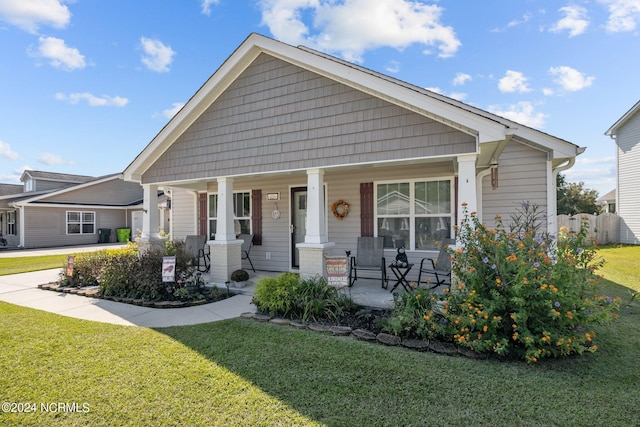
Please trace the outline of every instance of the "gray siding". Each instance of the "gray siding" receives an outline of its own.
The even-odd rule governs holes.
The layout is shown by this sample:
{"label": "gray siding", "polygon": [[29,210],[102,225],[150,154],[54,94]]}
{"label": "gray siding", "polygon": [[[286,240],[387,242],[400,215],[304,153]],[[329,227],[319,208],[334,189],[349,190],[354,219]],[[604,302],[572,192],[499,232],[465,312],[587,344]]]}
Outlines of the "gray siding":
{"label": "gray siding", "polygon": [[47,202],[93,204],[98,204],[119,206],[126,205],[143,199],[143,190],[140,184],[131,182],[126,182],[120,179],[114,179],[98,184],[92,185],[78,189],[70,190],[62,194],[49,197],[42,200]]}
{"label": "gray siding", "polygon": [[115,233],[116,228],[126,227],[128,223],[128,212],[122,209],[80,209],[84,211],[91,211],[96,213],[96,219],[95,234],[66,235],[66,212],[71,209],[59,208],[25,207],[25,248],[30,248],[93,244],[98,243],[98,228],[110,228],[112,232],[110,238],[111,243],[117,241],[117,237]]}
{"label": "gray siding", "polygon": [[195,234],[197,229],[197,220],[196,216],[197,200],[193,193],[185,189],[174,186],[171,190],[171,201],[172,199],[171,209],[170,232],[172,240],[184,240],[186,236]]}
{"label": "gray siding", "polygon": [[265,172],[399,159],[452,155],[476,151],[475,138],[437,122],[265,54],[261,54],[230,86],[172,145],[143,176],[143,182],[148,183]]}
{"label": "gray siding", "polygon": [[618,131],[616,139],[618,153],[618,183],[617,194],[618,202],[617,211],[620,216],[620,243],[640,244],[640,169],[637,165],[640,165],[640,114],[636,113]]}
{"label": "gray siding", "polygon": [[490,175],[484,178],[482,184],[483,201],[482,212],[482,220],[488,227],[495,227],[495,215],[500,215],[505,223],[518,208],[524,200],[537,205],[546,213],[547,199],[547,154],[543,152],[516,142],[510,142],[499,158],[499,187],[492,191]]}

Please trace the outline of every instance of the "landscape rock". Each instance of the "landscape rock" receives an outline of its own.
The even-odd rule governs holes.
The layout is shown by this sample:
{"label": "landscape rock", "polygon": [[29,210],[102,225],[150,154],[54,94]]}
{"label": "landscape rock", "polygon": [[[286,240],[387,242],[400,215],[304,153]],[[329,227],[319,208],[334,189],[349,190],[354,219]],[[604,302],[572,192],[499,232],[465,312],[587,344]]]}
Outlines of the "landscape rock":
{"label": "landscape rock", "polygon": [[329,330],[333,335],[340,336],[347,336],[351,334],[352,330],[352,328],[347,326],[333,326],[329,328]]}
{"label": "landscape rock", "polygon": [[376,337],[377,341],[385,345],[392,346],[397,346],[401,344],[401,340],[400,337],[385,333],[379,333]]}
{"label": "landscape rock", "polygon": [[425,351],[429,350],[429,343],[425,341],[421,340],[409,339],[405,339],[407,340],[402,340],[402,346],[406,347],[407,348],[419,351]]}
{"label": "landscape rock", "polygon": [[376,340],[376,334],[370,331],[362,329],[357,329],[352,331],[352,333],[357,339],[365,341],[369,341],[372,342]]}

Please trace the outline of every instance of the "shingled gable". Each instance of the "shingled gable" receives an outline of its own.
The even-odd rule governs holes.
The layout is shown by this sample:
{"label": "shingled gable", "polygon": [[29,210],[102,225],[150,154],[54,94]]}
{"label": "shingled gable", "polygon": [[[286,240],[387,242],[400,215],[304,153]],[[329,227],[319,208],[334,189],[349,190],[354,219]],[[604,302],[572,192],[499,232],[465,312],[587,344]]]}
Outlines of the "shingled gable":
{"label": "shingled gable", "polygon": [[512,139],[547,152],[555,167],[568,162],[584,150],[574,144],[444,96],[305,47],[295,47],[254,33],[249,36],[191,98],[188,102],[164,127],[126,169],[123,174],[125,180],[144,182],[143,175],[182,134],[188,129],[261,54],[265,54],[314,73],[428,118],[469,135],[475,139],[477,144],[491,145],[488,150],[475,149],[479,156],[478,167],[491,165],[500,154],[506,142]]}

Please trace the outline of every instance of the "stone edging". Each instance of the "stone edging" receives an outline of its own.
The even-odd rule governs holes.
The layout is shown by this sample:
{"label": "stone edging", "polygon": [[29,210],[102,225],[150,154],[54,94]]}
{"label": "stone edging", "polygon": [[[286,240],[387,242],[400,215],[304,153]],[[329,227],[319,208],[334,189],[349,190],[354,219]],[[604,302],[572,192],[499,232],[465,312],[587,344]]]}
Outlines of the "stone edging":
{"label": "stone edging", "polygon": [[205,299],[190,301],[148,301],[140,299],[100,295],[98,286],[78,288],[74,287],[64,287],[54,283],[37,285],[39,289],[72,294],[86,297],[95,298],[117,302],[140,306],[152,308],[180,308],[196,306],[206,304],[215,301],[209,301]]}
{"label": "stone edging", "polygon": [[381,333],[376,334],[370,331],[362,329],[355,329],[345,326],[328,326],[312,323],[305,323],[295,320],[290,320],[252,312],[242,313],[240,317],[244,319],[250,319],[262,322],[268,322],[273,324],[292,327],[298,329],[308,329],[316,332],[329,333],[334,336],[352,336],[359,340],[391,346],[400,346],[417,351],[426,351],[453,356],[458,354],[467,357],[477,359],[487,359],[489,355],[475,352],[469,349],[459,347],[453,344],[437,341],[427,341],[411,339],[402,339],[399,337],[391,334]]}

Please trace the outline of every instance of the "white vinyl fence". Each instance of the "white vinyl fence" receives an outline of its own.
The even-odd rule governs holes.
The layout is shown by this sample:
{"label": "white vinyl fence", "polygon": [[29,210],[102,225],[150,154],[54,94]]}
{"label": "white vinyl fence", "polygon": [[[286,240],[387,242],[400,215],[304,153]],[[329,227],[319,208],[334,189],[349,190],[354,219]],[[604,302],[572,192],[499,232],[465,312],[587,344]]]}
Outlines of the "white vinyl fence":
{"label": "white vinyl fence", "polygon": [[589,237],[594,238],[598,245],[619,243],[619,215],[611,213],[604,213],[600,215],[586,214],[578,214],[573,216],[565,215],[558,215],[558,229],[564,226],[571,231],[578,232],[584,222],[588,222],[589,226]]}

